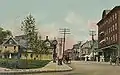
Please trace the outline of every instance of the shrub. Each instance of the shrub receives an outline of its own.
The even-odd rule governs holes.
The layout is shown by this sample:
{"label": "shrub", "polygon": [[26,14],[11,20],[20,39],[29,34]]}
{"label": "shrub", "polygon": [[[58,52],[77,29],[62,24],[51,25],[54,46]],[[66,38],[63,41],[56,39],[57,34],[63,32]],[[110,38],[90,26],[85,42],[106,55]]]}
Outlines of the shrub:
{"label": "shrub", "polygon": [[27,63],[25,59],[21,59],[17,60],[13,59],[0,59],[0,66],[5,68],[16,69],[26,69],[39,68],[43,67],[51,61],[49,60],[27,60]]}

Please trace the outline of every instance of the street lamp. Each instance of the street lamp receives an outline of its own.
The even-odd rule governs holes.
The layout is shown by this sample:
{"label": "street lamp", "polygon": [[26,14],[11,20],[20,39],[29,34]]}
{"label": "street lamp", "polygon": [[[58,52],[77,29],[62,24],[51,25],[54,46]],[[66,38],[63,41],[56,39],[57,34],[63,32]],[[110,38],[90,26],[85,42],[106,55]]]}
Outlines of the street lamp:
{"label": "street lamp", "polygon": [[53,63],[56,63],[56,58],[57,56],[56,51],[56,47],[58,43],[56,39],[55,38],[52,42],[53,46],[53,51],[54,49],[53,54]]}

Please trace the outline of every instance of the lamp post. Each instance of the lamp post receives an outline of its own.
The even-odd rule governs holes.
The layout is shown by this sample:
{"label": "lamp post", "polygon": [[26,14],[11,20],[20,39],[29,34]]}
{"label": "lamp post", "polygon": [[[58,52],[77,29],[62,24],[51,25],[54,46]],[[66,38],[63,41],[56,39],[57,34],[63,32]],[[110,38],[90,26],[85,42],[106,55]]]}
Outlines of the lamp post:
{"label": "lamp post", "polygon": [[56,49],[58,47],[56,47],[58,43],[56,39],[54,39],[52,43],[53,45],[53,63],[56,63],[56,56],[57,58]]}

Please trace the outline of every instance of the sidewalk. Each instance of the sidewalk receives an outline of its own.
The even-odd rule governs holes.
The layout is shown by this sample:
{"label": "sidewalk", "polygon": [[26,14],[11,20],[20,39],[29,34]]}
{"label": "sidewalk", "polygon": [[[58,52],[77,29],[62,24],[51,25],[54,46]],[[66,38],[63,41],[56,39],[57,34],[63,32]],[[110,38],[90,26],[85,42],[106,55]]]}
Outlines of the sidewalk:
{"label": "sidewalk", "polygon": [[71,61],[74,62],[80,62],[82,64],[101,64],[110,65],[110,62],[103,62],[91,61]]}
{"label": "sidewalk", "polygon": [[46,65],[46,66],[41,69],[42,70],[48,70],[53,71],[51,70],[60,71],[65,71],[72,70],[72,68],[67,65],[63,63],[63,65],[57,65],[57,63],[50,62],[50,63]]}
{"label": "sidewalk", "polygon": [[31,73],[35,73],[48,72],[58,72],[67,71],[71,71],[72,69],[72,68],[65,64],[61,65],[57,65],[57,63],[53,63],[52,61],[50,62],[46,65],[46,66],[42,68],[32,69],[4,69],[0,70],[0,74],[19,74],[17,73],[21,74],[25,74],[28,73],[26,74]]}

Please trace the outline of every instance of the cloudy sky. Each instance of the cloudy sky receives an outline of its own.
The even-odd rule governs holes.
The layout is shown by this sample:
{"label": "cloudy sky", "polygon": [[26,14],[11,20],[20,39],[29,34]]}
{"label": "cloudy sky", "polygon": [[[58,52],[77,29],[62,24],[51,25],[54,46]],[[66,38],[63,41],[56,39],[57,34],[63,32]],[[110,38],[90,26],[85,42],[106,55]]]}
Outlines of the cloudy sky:
{"label": "cloudy sky", "polygon": [[0,0],[0,26],[1,26],[12,31],[13,35],[19,35],[23,33],[20,30],[21,22],[24,18],[26,16],[30,13],[36,18],[36,24],[39,31],[43,38],[47,35],[52,39],[55,37],[61,37],[63,36],[59,34],[59,28],[69,28],[71,32],[71,34],[67,35],[67,48],[71,48],[73,44],[74,44],[79,41],[83,40],[83,41],[91,39],[91,38],[89,35],[90,28],[91,29],[97,30],[96,24],[101,18],[102,11],[105,9],[110,9],[114,7],[115,6],[120,4],[120,0]]}

